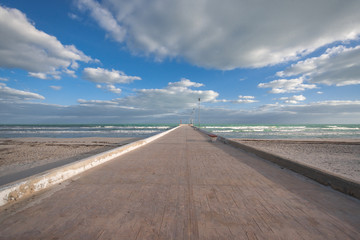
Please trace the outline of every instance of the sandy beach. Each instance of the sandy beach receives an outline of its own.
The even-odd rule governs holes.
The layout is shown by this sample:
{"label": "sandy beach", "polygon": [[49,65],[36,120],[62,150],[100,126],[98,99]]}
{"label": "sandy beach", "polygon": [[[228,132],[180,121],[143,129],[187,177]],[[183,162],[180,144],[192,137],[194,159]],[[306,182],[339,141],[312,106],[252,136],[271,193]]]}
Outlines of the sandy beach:
{"label": "sandy beach", "polygon": [[4,184],[56,167],[85,158],[126,144],[137,140],[140,138],[96,138],[92,137],[90,138],[6,138],[0,138],[0,185]]}
{"label": "sandy beach", "polygon": [[294,161],[312,166],[353,180],[360,183],[360,139],[334,139],[298,140],[264,140],[242,139],[231,139],[240,143],[289,159]]}

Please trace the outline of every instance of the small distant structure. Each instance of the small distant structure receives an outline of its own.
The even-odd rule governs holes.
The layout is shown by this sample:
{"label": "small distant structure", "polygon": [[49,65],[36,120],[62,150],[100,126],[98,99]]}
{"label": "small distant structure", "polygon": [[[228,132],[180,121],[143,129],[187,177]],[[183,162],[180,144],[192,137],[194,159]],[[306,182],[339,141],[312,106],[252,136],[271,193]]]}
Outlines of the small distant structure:
{"label": "small distant structure", "polygon": [[181,124],[183,123],[179,124],[179,126],[193,126],[193,124]]}
{"label": "small distant structure", "polygon": [[215,142],[216,141],[218,136],[214,134],[208,134],[208,135],[210,138],[211,142]]}
{"label": "small distant structure", "polygon": [[199,96],[198,100],[199,104],[198,108],[199,106],[198,113],[198,127],[200,128],[201,127],[200,122],[200,103],[201,99]]}

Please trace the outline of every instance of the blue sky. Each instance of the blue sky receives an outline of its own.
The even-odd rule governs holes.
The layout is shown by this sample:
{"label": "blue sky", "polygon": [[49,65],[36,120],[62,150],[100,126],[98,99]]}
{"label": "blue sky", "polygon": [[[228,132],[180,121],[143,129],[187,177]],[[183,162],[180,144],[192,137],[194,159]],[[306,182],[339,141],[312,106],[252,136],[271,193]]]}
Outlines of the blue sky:
{"label": "blue sky", "polygon": [[0,13],[0,123],[167,123],[188,122],[201,97],[201,118],[204,123],[286,124],[303,123],[360,123],[360,30],[359,1],[345,1],[307,0],[294,2],[261,0],[255,1],[230,0],[218,2],[214,1],[175,1],[55,0],[51,1],[1,0]]}

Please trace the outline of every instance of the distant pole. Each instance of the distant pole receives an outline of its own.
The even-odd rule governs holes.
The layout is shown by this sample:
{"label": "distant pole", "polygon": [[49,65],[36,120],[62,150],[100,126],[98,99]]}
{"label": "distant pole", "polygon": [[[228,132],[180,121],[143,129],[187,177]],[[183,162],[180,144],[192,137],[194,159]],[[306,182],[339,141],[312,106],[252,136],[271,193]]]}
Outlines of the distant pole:
{"label": "distant pole", "polygon": [[194,117],[195,109],[196,108],[193,108],[191,114],[191,120],[190,124],[193,125],[194,125],[194,119],[195,115]]}
{"label": "distant pole", "polygon": [[200,129],[200,100],[202,99],[198,98],[199,105],[198,114],[198,125]]}

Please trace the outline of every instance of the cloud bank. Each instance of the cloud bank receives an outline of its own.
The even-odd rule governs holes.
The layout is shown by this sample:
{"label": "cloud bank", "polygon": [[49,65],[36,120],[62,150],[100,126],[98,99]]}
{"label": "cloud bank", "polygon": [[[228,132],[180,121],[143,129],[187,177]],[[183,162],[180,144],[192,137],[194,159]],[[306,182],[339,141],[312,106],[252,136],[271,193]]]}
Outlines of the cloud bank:
{"label": "cloud bank", "polygon": [[[30,102],[13,102],[11,105],[0,101],[0,116],[7,116],[0,121],[4,124],[39,123],[111,123],[178,123],[181,118],[184,122],[188,121],[191,116],[191,109],[182,109],[178,111],[174,111],[165,109],[154,109],[134,108],[121,106],[115,101],[78,100],[80,104],[76,105],[63,106]],[[291,124],[322,123],[326,124],[331,123],[336,124],[357,123],[360,118],[360,101],[324,101],[298,105],[283,105],[279,104],[263,106],[252,110],[234,110],[221,108],[207,107],[202,107],[201,112],[201,119],[204,124],[224,124],[228,123],[235,124]]]}
{"label": "cloud bank", "polygon": [[7,87],[5,83],[0,83],[0,112],[2,124],[41,123],[176,123],[181,119],[184,123],[192,117],[193,109],[197,110],[197,99],[201,97],[201,117],[204,124],[230,123],[249,124],[260,124],[325,123],[357,123],[360,118],[360,101],[325,101],[299,104],[306,99],[303,95],[295,95],[291,97],[283,97],[276,99],[284,103],[269,104],[249,109],[231,109],[215,107],[215,103],[221,102],[228,103],[252,103],[256,101],[254,96],[238,96],[238,100],[217,100],[219,95],[216,91],[193,89],[204,87],[202,83],[193,82],[184,78],[177,82],[170,82],[166,87],[159,89],[140,89],[135,91],[134,95],[110,100],[92,100],[78,99],[78,104],[65,106],[36,102],[45,98],[39,94]]}
{"label": "cloud bank", "polygon": [[93,0],[75,0],[78,8],[87,12],[107,33],[114,40],[124,44],[135,54],[151,56],[159,60],[166,58],[182,58],[193,64],[204,67],[226,70],[237,68],[255,68],[273,65],[291,60],[295,60],[309,53],[322,46],[337,41],[345,41],[355,39],[360,35],[360,16],[358,12],[360,1],[332,1],[322,0],[314,1],[310,0],[296,1],[270,1],[266,0],[250,1],[244,0],[208,1],[176,0],[164,1],[160,0],[148,1],[144,0],[130,1],[105,0],[100,3]]}

